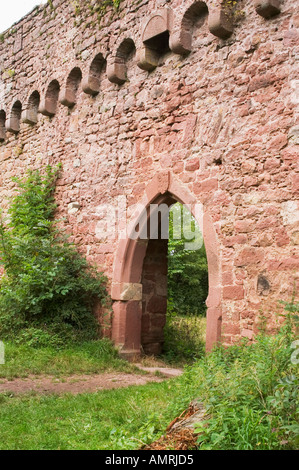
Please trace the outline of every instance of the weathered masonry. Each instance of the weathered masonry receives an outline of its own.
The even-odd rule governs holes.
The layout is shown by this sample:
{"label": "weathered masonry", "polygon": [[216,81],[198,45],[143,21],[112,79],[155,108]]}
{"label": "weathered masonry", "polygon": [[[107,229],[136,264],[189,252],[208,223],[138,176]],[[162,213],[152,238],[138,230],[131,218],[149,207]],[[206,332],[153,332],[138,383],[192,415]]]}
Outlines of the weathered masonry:
{"label": "weathered masonry", "polygon": [[[79,249],[109,277],[114,312],[106,331],[127,356],[141,351],[158,352],[163,341],[163,326],[165,321],[167,280],[165,240],[132,239],[129,233],[120,237],[120,206],[126,205],[128,222],[133,231],[139,222],[137,208],[141,205],[147,208],[153,203],[172,204],[177,201],[188,204],[194,214],[196,204],[204,207],[203,230],[209,265],[209,295],[207,301],[207,349],[220,340],[228,344],[242,337],[253,338],[258,329],[260,315],[267,317],[269,327],[274,328],[280,300],[289,301],[298,293],[299,241],[299,204],[298,125],[299,81],[298,70],[299,20],[297,0],[206,0],[122,0],[116,9],[111,2],[54,0],[44,7],[38,7],[0,37],[0,126],[1,202],[4,206],[13,188],[12,175],[23,175],[27,169],[63,162],[63,173],[57,192],[60,214]],[[102,228],[105,223],[109,226],[106,236]]]}

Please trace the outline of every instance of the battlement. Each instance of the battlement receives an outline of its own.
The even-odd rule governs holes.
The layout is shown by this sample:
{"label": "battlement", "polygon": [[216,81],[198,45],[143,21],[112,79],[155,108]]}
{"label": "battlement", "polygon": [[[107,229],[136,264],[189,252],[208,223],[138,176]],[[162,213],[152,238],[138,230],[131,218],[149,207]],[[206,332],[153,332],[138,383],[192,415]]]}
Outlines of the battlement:
{"label": "battlement", "polygon": [[180,55],[182,59],[192,53],[192,43],[194,31],[203,26],[206,17],[210,38],[207,34],[207,43],[213,43],[213,36],[219,39],[214,45],[220,48],[233,44],[240,29],[246,29],[247,14],[256,13],[256,23],[262,24],[267,20],[289,12],[284,10],[283,0],[256,0],[250,2],[210,0],[206,2],[190,0],[178,1],[122,1],[118,9],[110,5],[97,11],[97,6],[104,2],[86,0],[76,6],[73,2],[57,0],[46,6],[37,7],[18,23],[2,35],[0,50],[2,77],[0,88],[0,140],[4,142],[7,138],[6,133],[19,134],[21,122],[32,125],[37,123],[39,113],[51,117],[55,116],[59,103],[71,109],[77,102],[77,93],[82,92],[94,96],[101,92],[101,83],[104,73],[110,82],[122,86],[128,79],[127,68],[136,66],[145,71],[150,72],[156,69],[164,55],[170,52]]}

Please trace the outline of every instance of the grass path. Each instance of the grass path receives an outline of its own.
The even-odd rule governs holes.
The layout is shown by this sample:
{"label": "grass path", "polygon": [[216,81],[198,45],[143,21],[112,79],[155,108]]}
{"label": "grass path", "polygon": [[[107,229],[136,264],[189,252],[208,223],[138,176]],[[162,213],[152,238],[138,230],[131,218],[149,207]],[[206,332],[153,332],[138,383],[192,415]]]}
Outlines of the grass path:
{"label": "grass path", "polygon": [[74,395],[84,393],[93,393],[102,390],[106,390],[127,387],[133,385],[144,385],[150,382],[160,382],[168,378],[181,375],[183,370],[164,367],[143,367],[139,365],[140,368],[138,373],[111,372],[113,373],[102,372],[101,374],[81,375],[69,375],[64,377],[46,376],[33,376],[31,375],[26,378],[18,378],[11,380],[4,379],[0,380],[0,393],[11,393],[17,395],[29,393],[48,394],[59,394],[70,393]]}
{"label": "grass path", "polygon": [[174,378],[182,372],[169,367],[162,361],[146,360],[139,364],[131,364],[120,359],[109,342],[98,341],[59,350],[52,348],[35,349],[28,346],[5,344],[5,364],[0,365],[0,450],[87,449],[93,450],[136,449],[142,444],[150,442],[162,433],[169,422],[176,417],[178,412],[187,407],[191,397],[186,392],[182,393],[179,383],[180,378]]}
{"label": "grass path", "polygon": [[[148,443],[163,433],[167,425],[177,416],[178,412],[188,406],[191,397],[186,392],[184,396],[176,378],[143,385],[131,386],[110,390],[103,390],[93,393],[65,394],[30,394],[20,395],[0,394],[0,450],[8,449],[13,450],[54,450],[65,449],[69,450],[80,449],[100,450],[135,449],[144,443]],[[174,400],[178,409],[174,405]]]}

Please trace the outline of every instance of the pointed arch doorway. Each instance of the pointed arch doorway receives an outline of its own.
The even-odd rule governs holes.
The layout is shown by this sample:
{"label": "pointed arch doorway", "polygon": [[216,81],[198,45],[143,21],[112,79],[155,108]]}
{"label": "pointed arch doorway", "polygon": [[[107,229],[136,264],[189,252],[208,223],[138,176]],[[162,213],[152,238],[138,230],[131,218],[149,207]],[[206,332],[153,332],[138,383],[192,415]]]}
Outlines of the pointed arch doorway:
{"label": "pointed arch doorway", "polygon": [[[154,204],[158,211],[162,207],[169,207],[178,202],[188,206],[193,216],[197,216],[196,212],[199,202],[191,192],[167,171],[162,171],[156,175],[147,187],[139,206],[145,208],[146,218],[140,219],[140,212],[133,215],[131,224],[126,237],[120,240],[115,258],[111,294],[113,302],[112,339],[123,357],[130,359],[143,354],[159,354],[163,341],[163,330],[166,320],[167,298],[167,248],[168,240],[163,237],[161,223],[156,234],[152,239],[149,224],[151,209]],[[221,340],[221,299],[220,276],[219,249],[216,232],[211,218],[208,213],[203,213],[201,227],[207,255],[209,283],[209,294],[206,302],[207,308],[206,350],[211,350],[213,346]],[[147,236],[134,236],[138,227],[138,234],[146,232]]]}

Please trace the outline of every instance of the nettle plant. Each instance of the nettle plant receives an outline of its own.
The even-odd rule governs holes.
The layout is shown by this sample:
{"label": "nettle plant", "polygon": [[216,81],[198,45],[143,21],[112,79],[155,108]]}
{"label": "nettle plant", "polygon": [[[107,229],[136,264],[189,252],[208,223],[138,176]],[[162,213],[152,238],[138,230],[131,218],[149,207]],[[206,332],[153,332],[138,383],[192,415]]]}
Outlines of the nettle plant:
{"label": "nettle plant", "polygon": [[[22,336],[28,340],[28,331],[33,331],[38,343],[48,341],[53,334],[58,338],[85,339],[92,339],[98,336],[98,324],[92,312],[97,304],[107,305],[108,298],[105,286],[106,280],[102,274],[96,271],[67,239],[63,232],[57,228],[57,222],[54,217],[56,209],[54,193],[61,165],[54,168],[47,166],[43,172],[30,170],[24,179],[12,178],[17,185],[17,194],[12,198],[6,223],[2,217],[0,224],[0,260],[5,271],[0,281],[0,337],[14,339]],[[39,341],[39,335],[43,340]]]}

